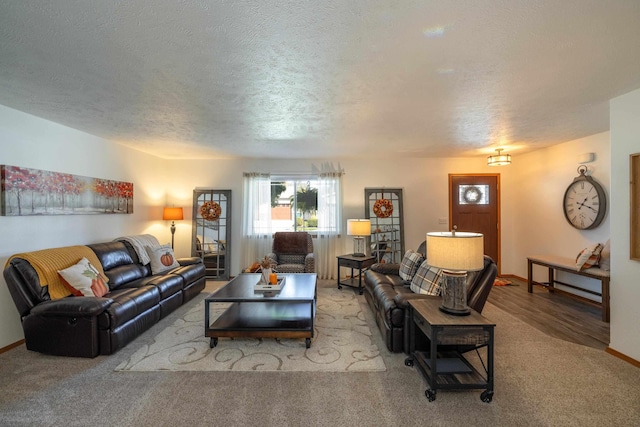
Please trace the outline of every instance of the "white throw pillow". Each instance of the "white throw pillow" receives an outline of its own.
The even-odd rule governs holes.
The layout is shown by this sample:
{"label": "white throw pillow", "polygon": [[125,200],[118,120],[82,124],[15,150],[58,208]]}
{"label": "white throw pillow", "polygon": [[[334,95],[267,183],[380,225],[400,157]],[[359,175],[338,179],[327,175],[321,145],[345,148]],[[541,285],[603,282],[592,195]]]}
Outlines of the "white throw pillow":
{"label": "white throw pillow", "polygon": [[63,284],[76,296],[93,296],[102,297],[110,291],[106,284],[108,280],[93,266],[87,258],[83,257],[78,263],[58,272],[63,279]]}
{"label": "white throw pillow", "polygon": [[180,266],[180,264],[176,261],[173,250],[170,244],[155,247],[145,246],[145,248],[150,259],[152,274],[157,274]]}

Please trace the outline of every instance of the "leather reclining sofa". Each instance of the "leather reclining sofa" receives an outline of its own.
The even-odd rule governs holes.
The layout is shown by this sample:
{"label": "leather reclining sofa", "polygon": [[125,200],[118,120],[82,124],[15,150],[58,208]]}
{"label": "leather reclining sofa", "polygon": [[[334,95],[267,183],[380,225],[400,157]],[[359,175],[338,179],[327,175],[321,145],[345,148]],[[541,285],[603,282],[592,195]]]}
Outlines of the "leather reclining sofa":
{"label": "leather reclining sofa", "polygon": [[[413,299],[441,298],[442,297],[414,293],[399,275],[400,264],[394,263],[377,263],[364,273],[364,291],[365,298],[374,314],[378,327],[389,351],[396,353],[402,352],[409,353],[409,325],[412,320],[408,302]],[[485,255],[483,270],[469,273],[468,285],[467,290],[469,307],[481,313],[497,274],[497,267],[495,263],[490,257]],[[416,251],[424,256],[426,252],[426,244],[424,241]]]}
{"label": "leather reclining sofa", "polygon": [[92,251],[96,256],[108,280],[108,293],[102,297],[81,297],[71,296],[55,299],[51,298],[47,283],[41,283],[41,277],[29,261],[17,255],[11,258],[3,273],[13,300],[21,317],[27,349],[51,355],[86,357],[113,354],[174,310],[197,295],[205,287],[205,268],[200,258],[177,259],[180,266],[158,274],[152,274],[150,264],[142,265],[134,248],[128,242],[114,241],[83,246],[65,247],[27,253],[22,256],[43,254],[43,262],[34,262],[41,274],[43,267],[56,271],[69,265],[56,265],[55,260],[69,250]]}

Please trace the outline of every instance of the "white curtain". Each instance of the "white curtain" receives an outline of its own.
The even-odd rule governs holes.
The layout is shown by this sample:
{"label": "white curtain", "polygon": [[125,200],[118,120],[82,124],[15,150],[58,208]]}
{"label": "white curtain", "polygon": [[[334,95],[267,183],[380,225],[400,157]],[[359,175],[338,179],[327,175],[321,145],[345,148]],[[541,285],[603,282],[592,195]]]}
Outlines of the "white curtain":
{"label": "white curtain", "polygon": [[271,209],[271,182],[269,174],[259,173],[244,173],[243,190],[244,207],[243,211],[241,249],[241,270],[247,267],[255,262],[263,259],[265,255],[271,252],[272,248]]}
{"label": "white curtain", "polygon": [[342,180],[341,181],[342,172],[324,172],[319,174],[318,181],[318,235],[314,245],[314,249],[316,260],[316,271],[319,279],[336,279],[338,274],[337,263],[337,256],[341,246],[340,239],[340,235],[342,231],[341,223],[342,213],[342,198],[341,194]]}

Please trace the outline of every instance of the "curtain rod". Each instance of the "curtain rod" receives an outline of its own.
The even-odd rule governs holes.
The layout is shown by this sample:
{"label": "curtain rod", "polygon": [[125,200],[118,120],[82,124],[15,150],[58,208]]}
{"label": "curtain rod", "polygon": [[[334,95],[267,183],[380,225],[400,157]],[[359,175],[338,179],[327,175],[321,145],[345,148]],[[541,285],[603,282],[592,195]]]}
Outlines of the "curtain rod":
{"label": "curtain rod", "polygon": [[293,172],[278,172],[274,173],[266,172],[244,172],[244,174],[260,174],[269,175],[272,177],[312,177],[319,176],[325,173],[337,173],[344,175],[347,173],[342,170],[336,170],[334,171],[321,171],[301,172],[297,171]]}

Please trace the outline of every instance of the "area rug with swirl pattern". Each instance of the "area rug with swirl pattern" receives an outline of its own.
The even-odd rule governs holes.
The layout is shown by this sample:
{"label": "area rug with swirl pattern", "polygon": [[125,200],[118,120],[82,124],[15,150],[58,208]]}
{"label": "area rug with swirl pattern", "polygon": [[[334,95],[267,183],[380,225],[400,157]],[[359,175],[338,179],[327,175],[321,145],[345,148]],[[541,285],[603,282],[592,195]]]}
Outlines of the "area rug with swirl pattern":
{"label": "area rug with swirl pattern", "polygon": [[[347,289],[339,290],[335,287],[319,286],[314,334],[310,349],[306,348],[304,339],[241,338],[219,338],[217,346],[212,349],[209,345],[210,339],[204,336],[204,296],[198,297],[187,304],[193,306],[183,315],[132,354],[128,359],[117,366],[115,371],[307,371],[346,372],[385,371],[386,367],[377,346],[371,336],[372,332],[365,317],[370,315],[352,291]],[[213,317],[224,310],[225,306],[218,304],[211,307]]]}

